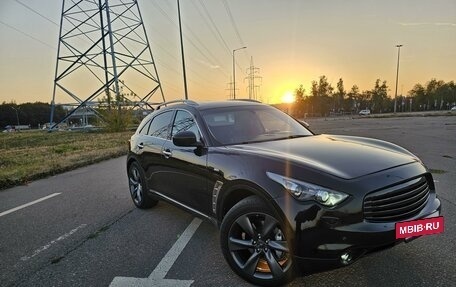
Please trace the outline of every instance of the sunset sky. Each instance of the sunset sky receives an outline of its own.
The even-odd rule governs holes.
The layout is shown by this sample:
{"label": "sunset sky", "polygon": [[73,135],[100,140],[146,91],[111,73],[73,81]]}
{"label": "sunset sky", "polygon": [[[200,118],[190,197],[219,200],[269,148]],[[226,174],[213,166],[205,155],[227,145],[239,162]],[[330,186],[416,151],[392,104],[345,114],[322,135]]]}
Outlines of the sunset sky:
{"label": "sunset sky", "polygon": [[[334,88],[339,78],[343,78],[346,91],[355,83],[362,90],[372,89],[377,78],[387,81],[390,95],[394,95],[397,57],[397,44],[402,44],[401,52],[398,94],[405,94],[417,83],[424,84],[432,78],[447,81],[456,80],[456,0],[378,0],[319,1],[294,0],[181,0],[181,9],[188,82],[189,98],[197,100],[222,100],[228,98],[232,71],[232,50],[244,46],[248,48],[236,52],[237,67],[236,74],[237,97],[248,98],[246,71],[252,57],[262,79],[259,95],[263,102],[275,103],[303,84],[308,93],[311,80],[318,80],[319,76],[325,75]],[[33,102],[37,101],[50,102],[52,98],[61,7],[62,0],[1,0],[0,5],[0,101]],[[142,14],[166,100],[183,99],[182,69],[177,22],[177,0],[140,0],[139,4]],[[218,37],[212,21],[220,31],[223,41]],[[211,14],[212,22],[204,12],[205,8]],[[230,12],[235,22],[234,27],[230,18]]]}

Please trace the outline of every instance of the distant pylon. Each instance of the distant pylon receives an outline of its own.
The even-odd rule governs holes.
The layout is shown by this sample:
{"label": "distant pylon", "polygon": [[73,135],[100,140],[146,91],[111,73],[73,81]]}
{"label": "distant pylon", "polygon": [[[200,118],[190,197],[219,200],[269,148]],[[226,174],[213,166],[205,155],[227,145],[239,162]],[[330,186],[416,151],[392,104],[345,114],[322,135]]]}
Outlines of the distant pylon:
{"label": "distant pylon", "polygon": [[262,77],[257,75],[259,72],[259,68],[256,68],[253,63],[253,57],[251,57],[250,66],[247,70],[247,76],[248,77],[244,78],[248,80],[248,85],[249,99],[256,100],[262,100],[260,99],[259,98],[259,93],[256,91],[259,91],[260,86],[259,85],[255,85],[255,80],[258,79],[262,82]]}
{"label": "distant pylon", "polygon": [[227,82],[228,88],[226,89],[225,90],[229,91],[228,99],[234,99],[233,86],[232,78],[229,79],[231,80],[228,84]]}
{"label": "distant pylon", "polygon": [[[95,114],[100,114],[94,107],[105,104],[109,110],[112,105],[119,109],[124,106],[143,109],[153,109],[153,105],[165,101],[164,96],[140,11],[137,0],[63,0],[53,94],[50,121],[52,129],[79,111],[90,110]],[[64,104],[71,100],[70,106],[76,106],[58,123],[52,124],[56,103]],[[151,102],[151,98],[158,90],[161,95],[161,101]]]}

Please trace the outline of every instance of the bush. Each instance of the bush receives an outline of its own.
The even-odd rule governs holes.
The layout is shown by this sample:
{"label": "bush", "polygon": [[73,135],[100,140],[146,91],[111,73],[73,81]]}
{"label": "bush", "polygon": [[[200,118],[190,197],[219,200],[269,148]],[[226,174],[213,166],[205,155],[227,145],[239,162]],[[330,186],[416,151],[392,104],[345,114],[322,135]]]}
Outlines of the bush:
{"label": "bush", "polygon": [[104,125],[106,131],[113,132],[120,132],[125,131],[132,125],[133,121],[133,111],[129,109],[112,109],[110,110],[103,110],[101,113],[103,117]]}

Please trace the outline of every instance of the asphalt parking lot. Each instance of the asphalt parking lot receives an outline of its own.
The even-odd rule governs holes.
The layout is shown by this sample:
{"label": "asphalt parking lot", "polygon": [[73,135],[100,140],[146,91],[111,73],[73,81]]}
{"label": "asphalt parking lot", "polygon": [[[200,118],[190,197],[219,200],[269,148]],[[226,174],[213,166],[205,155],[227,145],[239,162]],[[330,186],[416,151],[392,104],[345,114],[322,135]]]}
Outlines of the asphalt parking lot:
{"label": "asphalt parking lot", "polygon": [[[121,157],[0,192],[0,286],[250,286],[231,271],[224,259],[219,247],[218,231],[211,223],[197,219],[192,215],[163,202],[149,210],[136,210],[129,197],[125,167],[125,157]],[[289,286],[453,286],[456,281],[456,143],[456,116],[372,119],[366,118],[311,119],[307,120],[314,132],[366,136],[390,141],[403,146],[419,156],[433,173],[438,194],[442,201],[445,230],[443,234],[423,237],[416,240],[364,258],[347,267],[297,278]]]}

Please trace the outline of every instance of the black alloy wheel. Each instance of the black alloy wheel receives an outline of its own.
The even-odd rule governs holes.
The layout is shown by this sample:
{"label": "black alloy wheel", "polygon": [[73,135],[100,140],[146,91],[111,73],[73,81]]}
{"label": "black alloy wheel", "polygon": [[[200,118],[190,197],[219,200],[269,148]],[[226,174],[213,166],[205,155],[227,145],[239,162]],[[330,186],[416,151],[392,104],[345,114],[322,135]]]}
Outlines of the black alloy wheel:
{"label": "black alloy wheel", "polygon": [[143,171],[137,162],[133,162],[130,166],[128,172],[128,177],[130,193],[132,199],[135,205],[139,208],[144,209],[149,208],[157,204],[157,200],[151,199],[147,194],[147,187]]}
{"label": "black alloy wheel", "polygon": [[256,196],[252,196],[242,200],[233,207],[227,214],[222,222],[221,231],[221,243],[223,254],[233,270],[243,278],[255,284],[266,286],[276,286],[284,284],[290,281],[293,277],[293,268],[292,253],[290,249],[291,245],[285,234],[289,234],[280,222],[278,218],[260,198]]}

